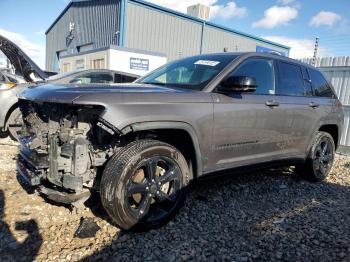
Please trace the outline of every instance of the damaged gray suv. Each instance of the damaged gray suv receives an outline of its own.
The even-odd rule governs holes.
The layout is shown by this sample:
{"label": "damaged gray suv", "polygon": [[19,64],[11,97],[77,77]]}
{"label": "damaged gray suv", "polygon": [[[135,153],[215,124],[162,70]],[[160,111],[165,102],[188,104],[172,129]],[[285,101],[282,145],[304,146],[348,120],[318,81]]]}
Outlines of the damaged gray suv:
{"label": "damaged gray suv", "polygon": [[111,85],[81,88],[74,85],[54,86],[38,86],[24,91],[20,96],[19,103],[25,125],[19,135],[21,147],[18,163],[18,173],[50,199],[67,204],[83,203],[93,191],[99,192],[102,204],[113,221],[123,229],[145,230],[163,225],[173,217],[184,202],[188,185],[193,180],[210,173],[253,167],[280,165],[296,165],[296,171],[308,179],[315,181],[324,180],[330,172],[339,140],[343,121],[342,106],[331,87],[320,72],[313,67],[278,55],[258,53],[225,53],[188,57],[168,64],[131,84]]}

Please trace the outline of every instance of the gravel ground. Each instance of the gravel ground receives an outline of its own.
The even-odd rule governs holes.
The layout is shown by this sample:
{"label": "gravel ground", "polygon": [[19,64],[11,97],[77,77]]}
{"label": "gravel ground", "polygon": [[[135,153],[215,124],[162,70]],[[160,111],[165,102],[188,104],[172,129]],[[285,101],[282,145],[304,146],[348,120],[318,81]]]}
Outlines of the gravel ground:
{"label": "gravel ground", "polygon": [[[193,260],[275,261],[279,260],[290,261],[350,261],[350,158],[338,156],[330,177],[324,183],[310,183],[302,180],[289,169],[279,169],[262,172],[228,176],[199,182],[192,186],[186,205],[175,219],[163,228],[145,233],[135,233],[123,232],[109,223],[105,213],[96,205],[91,204],[84,209],[78,210],[48,203],[40,196],[32,192],[27,193],[15,178],[15,160],[17,145],[8,139],[0,139],[0,253],[1,261],[13,260],[62,261],[95,260],[145,260],[170,261]],[[74,236],[82,218],[92,217],[100,228],[94,238],[81,239]]]}

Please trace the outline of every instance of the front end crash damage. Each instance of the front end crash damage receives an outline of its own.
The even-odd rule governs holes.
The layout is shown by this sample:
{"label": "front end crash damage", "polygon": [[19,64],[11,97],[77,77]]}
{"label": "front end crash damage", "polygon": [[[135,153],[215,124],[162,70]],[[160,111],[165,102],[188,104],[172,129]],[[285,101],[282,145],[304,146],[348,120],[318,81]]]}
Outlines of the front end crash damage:
{"label": "front end crash damage", "polygon": [[18,172],[30,185],[38,187],[40,191],[54,201],[73,204],[85,201],[90,195],[90,190],[98,188],[98,178],[101,173],[100,169],[111,156],[118,150],[120,143],[119,132],[101,118],[105,108],[98,106],[82,106],[69,104],[49,103],[36,103],[26,100],[19,101],[25,125],[19,135],[21,146],[18,161]]}

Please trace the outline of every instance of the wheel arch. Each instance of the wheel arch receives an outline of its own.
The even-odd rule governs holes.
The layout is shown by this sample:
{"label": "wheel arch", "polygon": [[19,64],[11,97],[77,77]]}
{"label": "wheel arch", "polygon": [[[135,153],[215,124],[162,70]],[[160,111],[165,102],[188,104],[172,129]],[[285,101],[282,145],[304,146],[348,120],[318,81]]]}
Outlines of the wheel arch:
{"label": "wheel arch", "polygon": [[200,147],[198,139],[197,134],[194,129],[190,124],[183,122],[165,122],[149,122],[135,123],[127,126],[121,130],[122,135],[138,134],[136,133],[148,132],[157,135],[157,139],[170,144],[174,146],[179,149],[181,153],[185,156],[186,160],[191,162],[188,164],[192,165],[192,172],[190,180],[200,176],[202,173],[202,164],[201,159],[202,159]]}
{"label": "wheel arch", "polygon": [[311,137],[310,136],[310,141],[306,148],[306,152],[305,158],[308,155],[311,149],[312,144],[314,137],[317,133],[318,132],[323,131],[321,132],[326,132],[330,134],[334,140],[335,148],[335,150],[337,150],[340,142],[341,136],[341,130],[342,126],[340,124],[333,121],[322,121],[312,130],[314,130]]}
{"label": "wheel arch", "polygon": [[328,133],[333,137],[334,143],[336,148],[334,149],[337,149],[339,144],[340,136],[339,132],[340,132],[338,125],[334,124],[325,124],[321,126],[320,127],[318,130],[319,131],[327,132]]}

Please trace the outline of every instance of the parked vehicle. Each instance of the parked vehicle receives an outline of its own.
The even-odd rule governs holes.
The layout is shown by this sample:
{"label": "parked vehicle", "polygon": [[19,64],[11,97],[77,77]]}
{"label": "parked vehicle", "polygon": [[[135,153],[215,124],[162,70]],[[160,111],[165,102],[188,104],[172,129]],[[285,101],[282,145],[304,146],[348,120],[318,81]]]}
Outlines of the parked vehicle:
{"label": "parked vehicle", "polygon": [[306,178],[315,181],[322,181],[327,177],[332,167],[335,151],[338,146],[343,119],[342,105],[321,73],[313,67],[282,56],[260,53],[226,53],[220,54],[201,55],[182,59],[168,64],[131,84],[123,84],[112,87],[92,86],[84,88],[53,86],[41,86],[25,90],[20,96],[20,107],[23,113],[25,124],[19,138],[22,145],[18,162],[18,172],[32,185],[38,187],[41,192],[54,201],[74,204],[86,200],[92,191],[99,192],[104,207],[114,222],[124,229],[145,230],[163,225],[173,217],[184,202],[188,184],[194,179],[221,171],[279,165],[296,165],[296,171]]}
{"label": "parked vehicle", "polygon": [[0,128],[0,132],[8,132],[12,138],[16,138],[16,132],[22,127],[22,119],[20,111],[18,107],[18,100],[16,95],[27,88],[28,86],[35,85],[35,81],[39,80],[43,80],[47,78],[47,74],[43,71],[14,43],[0,35],[0,50],[8,59],[15,70],[15,76],[12,75],[4,70],[1,71],[0,76]]}
{"label": "parked vehicle", "polygon": [[15,140],[17,139],[17,133],[21,128],[22,124],[22,118],[21,113],[18,107],[17,98],[17,94],[21,92],[30,86],[33,86],[47,82],[55,84],[106,84],[132,82],[138,78],[139,76],[127,73],[101,69],[96,69],[76,71],[57,75],[52,75],[52,73],[43,71],[16,45],[4,37],[0,36],[0,49],[8,58],[11,64],[15,67],[16,75],[3,71],[0,72],[0,132],[8,132],[11,137]]}
{"label": "parked vehicle", "polygon": [[88,70],[84,70],[74,71],[66,73],[55,75],[47,79],[47,82],[53,84],[103,84],[124,83],[130,83],[134,81],[141,76],[133,74],[123,72],[105,69],[90,69]]}
{"label": "parked vehicle", "polygon": [[4,84],[9,83],[15,84],[15,85],[19,84],[23,84],[26,83],[25,79],[21,76],[10,73],[4,70],[0,70],[0,83]]}
{"label": "parked vehicle", "polygon": [[[0,132],[5,130],[10,131],[10,134],[14,134],[18,130],[20,129],[22,121],[21,116],[19,110],[12,106],[17,103],[17,99],[12,101],[11,96],[13,93],[9,90],[19,85],[27,83],[21,76],[11,74],[4,70],[0,70],[0,108],[5,110],[0,113],[3,117],[0,120],[4,128]],[[6,122],[3,118],[6,117]],[[7,95],[10,94],[10,96]]]}

